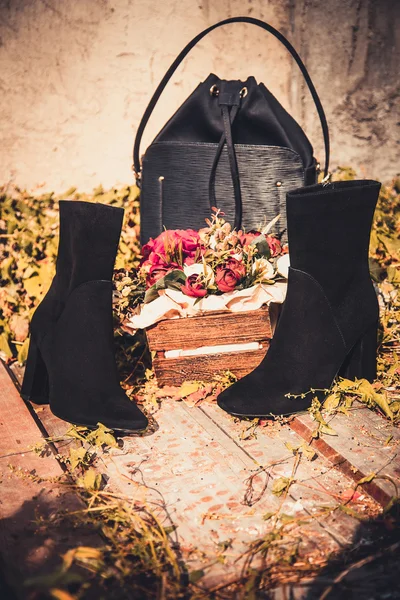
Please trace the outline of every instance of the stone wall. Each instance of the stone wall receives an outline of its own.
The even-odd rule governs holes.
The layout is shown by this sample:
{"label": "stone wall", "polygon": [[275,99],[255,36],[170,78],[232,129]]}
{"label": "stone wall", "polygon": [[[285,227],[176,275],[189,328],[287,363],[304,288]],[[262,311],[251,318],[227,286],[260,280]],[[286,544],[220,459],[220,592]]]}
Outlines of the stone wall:
{"label": "stone wall", "polygon": [[[180,49],[203,28],[226,17],[243,14],[265,19],[288,36],[307,65],[324,105],[332,130],[332,165],[352,163],[363,174],[386,180],[399,171],[399,117],[400,3],[396,0],[217,0],[6,0],[0,1],[0,183],[12,182],[22,187],[62,192],[73,185],[86,192],[101,183],[106,187],[132,182],[131,150],[136,128],[153,90]],[[144,147],[195,86],[212,71],[225,78],[244,78],[251,73],[263,81],[304,128],[315,148],[316,155],[322,159],[322,139],[314,109],[296,66],[284,48],[266,33],[248,25],[236,24],[214,32],[195,49],[174,77],[155,112],[144,138]]]}

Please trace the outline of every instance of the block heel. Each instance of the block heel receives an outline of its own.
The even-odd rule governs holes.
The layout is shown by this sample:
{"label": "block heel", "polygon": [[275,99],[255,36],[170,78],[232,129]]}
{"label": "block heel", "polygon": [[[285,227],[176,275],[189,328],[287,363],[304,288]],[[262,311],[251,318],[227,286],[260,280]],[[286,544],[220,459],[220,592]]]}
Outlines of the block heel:
{"label": "block heel", "polygon": [[47,369],[38,347],[32,337],[31,337],[24,377],[21,390],[21,396],[24,400],[28,400],[36,404],[49,404],[49,382]]}
{"label": "block heel", "polygon": [[352,380],[359,379],[366,379],[372,383],[376,378],[377,372],[377,335],[378,323],[376,322],[373,326],[369,328],[354,346],[347,356],[339,372],[339,376]]}

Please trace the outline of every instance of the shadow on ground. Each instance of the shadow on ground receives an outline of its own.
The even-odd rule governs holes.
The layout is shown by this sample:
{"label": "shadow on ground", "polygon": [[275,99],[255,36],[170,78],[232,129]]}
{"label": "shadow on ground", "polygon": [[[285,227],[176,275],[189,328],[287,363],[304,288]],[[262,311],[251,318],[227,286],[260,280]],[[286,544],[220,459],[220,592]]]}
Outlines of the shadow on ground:
{"label": "shadow on ground", "polygon": [[269,595],[260,596],[260,600],[400,600],[400,501],[395,501],[392,506],[376,519],[361,522],[350,547],[344,549],[342,553],[332,558],[324,569],[311,581],[304,581],[300,584],[281,586]]}

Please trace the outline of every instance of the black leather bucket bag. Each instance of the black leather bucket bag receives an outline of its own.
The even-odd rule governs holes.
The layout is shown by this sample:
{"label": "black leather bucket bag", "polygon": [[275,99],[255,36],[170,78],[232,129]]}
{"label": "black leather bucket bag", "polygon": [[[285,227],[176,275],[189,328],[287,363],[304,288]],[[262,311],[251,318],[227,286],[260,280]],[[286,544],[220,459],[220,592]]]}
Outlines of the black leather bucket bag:
{"label": "black leather bucket bag", "polygon": [[170,229],[201,228],[210,216],[212,206],[216,206],[224,212],[227,220],[237,228],[252,229],[265,225],[280,213],[281,217],[272,231],[285,237],[286,221],[285,196],[290,189],[316,183],[317,169],[312,146],[301,128],[263,84],[250,77],[245,81],[225,81],[211,74],[193,92],[166,124],[146,151],[140,164],[140,145],[143,132],[155,106],[166,85],[186,55],[203,37],[216,28],[229,23],[244,22],[258,26],[271,33],[282,42],[292,55],[303,74],[316,106],[323,132],[325,148],[325,163],[324,176],[328,177],[329,149],[329,133],[323,107],[308,73],[297,52],[281,33],[265,22],[249,17],[236,17],[219,22],[200,33],[185,47],[170,67],[157,88],[142,118],[136,134],[133,157],[137,183],[141,188],[141,244],[159,235],[164,228]]}

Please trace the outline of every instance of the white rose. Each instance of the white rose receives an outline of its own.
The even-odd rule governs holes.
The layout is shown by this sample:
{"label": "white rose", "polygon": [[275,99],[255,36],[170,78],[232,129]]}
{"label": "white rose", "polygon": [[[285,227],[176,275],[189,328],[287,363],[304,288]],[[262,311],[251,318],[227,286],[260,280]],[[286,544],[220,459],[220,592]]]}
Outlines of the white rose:
{"label": "white rose", "polygon": [[255,260],[252,266],[252,274],[256,276],[260,281],[265,280],[270,280],[274,275],[274,269],[272,264],[265,258],[262,257]]}
{"label": "white rose", "polygon": [[288,272],[290,264],[290,261],[289,254],[285,254],[277,259],[277,271],[279,274],[287,279],[288,277]]}

